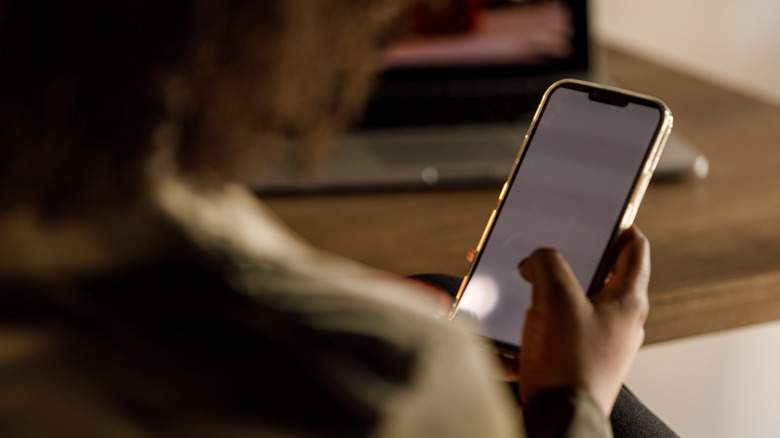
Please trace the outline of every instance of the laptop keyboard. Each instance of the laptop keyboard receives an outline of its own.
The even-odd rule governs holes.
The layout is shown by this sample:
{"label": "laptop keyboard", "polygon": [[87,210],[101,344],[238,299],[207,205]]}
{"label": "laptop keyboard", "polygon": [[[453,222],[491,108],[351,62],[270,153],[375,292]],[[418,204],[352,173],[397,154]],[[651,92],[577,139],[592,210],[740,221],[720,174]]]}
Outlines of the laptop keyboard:
{"label": "laptop keyboard", "polygon": [[441,126],[465,124],[477,124],[507,122],[512,122],[528,117],[531,113],[519,100],[506,97],[494,97],[492,98],[473,98],[452,100],[434,99],[401,99],[389,101],[377,101],[370,103],[361,124],[361,128],[383,128],[406,127]]}
{"label": "laptop keyboard", "polygon": [[516,81],[504,83],[495,81],[487,86],[477,83],[466,86],[462,84],[431,84],[427,85],[409,84],[402,88],[380,90],[378,94],[370,100],[360,124],[360,128],[386,128],[440,126],[513,122],[531,117],[542,93],[538,90],[517,89]]}

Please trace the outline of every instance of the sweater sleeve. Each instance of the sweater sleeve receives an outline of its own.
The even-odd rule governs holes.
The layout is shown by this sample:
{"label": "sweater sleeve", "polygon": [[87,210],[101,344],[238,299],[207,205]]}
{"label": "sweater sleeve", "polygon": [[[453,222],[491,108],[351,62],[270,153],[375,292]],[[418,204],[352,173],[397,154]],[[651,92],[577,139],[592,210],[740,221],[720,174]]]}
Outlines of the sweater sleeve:
{"label": "sweater sleeve", "polygon": [[524,406],[523,415],[528,438],[558,438],[581,437],[596,437],[611,438],[613,434],[609,421],[593,398],[586,391],[568,387],[562,387],[546,390],[536,395]]}

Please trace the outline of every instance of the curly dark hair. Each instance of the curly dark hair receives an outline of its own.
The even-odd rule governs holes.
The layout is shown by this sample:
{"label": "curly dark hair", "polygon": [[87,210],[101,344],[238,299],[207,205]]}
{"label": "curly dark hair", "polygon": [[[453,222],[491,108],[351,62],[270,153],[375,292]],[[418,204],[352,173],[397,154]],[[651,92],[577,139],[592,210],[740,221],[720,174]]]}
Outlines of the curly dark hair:
{"label": "curly dark hair", "polygon": [[358,111],[368,86],[378,43],[402,0],[71,0],[0,0],[0,207],[30,202],[50,214],[97,206],[122,194],[129,199],[140,194],[139,180],[156,149],[170,148],[181,173],[197,180],[234,178],[250,149],[262,150],[271,135],[294,135],[304,144],[321,144]]}

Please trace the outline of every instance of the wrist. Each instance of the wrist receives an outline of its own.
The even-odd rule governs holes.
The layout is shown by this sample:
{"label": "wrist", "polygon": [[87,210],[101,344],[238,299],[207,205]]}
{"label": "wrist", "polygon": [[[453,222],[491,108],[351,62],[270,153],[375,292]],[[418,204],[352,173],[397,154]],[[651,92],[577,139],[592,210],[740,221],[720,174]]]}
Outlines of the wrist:
{"label": "wrist", "polygon": [[[572,386],[560,386],[552,388],[545,389],[533,395],[523,406],[523,416],[528,436],[533,437],[556,436],[575,436],[572,434],[592,436],[609,436],[610,427],[608,419],[608,412],[605,412],[600,403],[586,390]],[[594,433],[585,433],[590,430]]]}

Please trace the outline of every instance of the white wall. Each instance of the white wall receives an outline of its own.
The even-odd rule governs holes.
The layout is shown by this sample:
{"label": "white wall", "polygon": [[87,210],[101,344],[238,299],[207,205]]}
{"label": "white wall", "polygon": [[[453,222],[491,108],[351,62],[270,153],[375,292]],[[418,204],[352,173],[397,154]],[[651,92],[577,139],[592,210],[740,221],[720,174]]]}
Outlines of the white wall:
{"label": "white wall", "polygon": [[627,379],[627,385],[662,419],[684,438],[733,438],[737,437],[768,438],[780,438],[780,333],[780,321],[741,329],[648,346],[641,350]]}
{"label": "white wall", "polygon": [[593,26],[597,40],[619,48],[628,49],[640,55],[719,83],[769,102],[780,104],[780,1],[776,0],[591,0]]}

